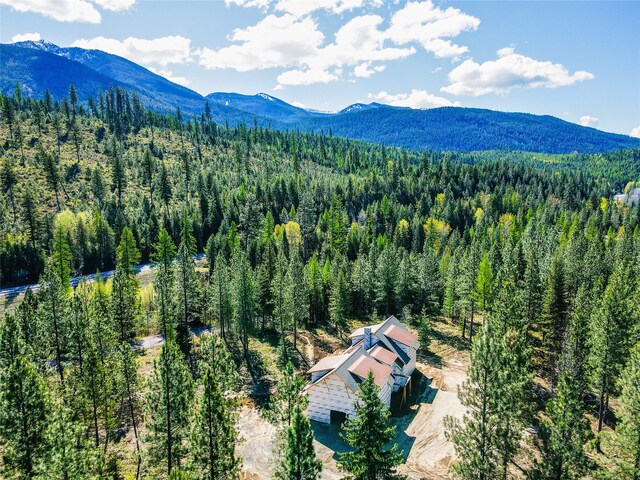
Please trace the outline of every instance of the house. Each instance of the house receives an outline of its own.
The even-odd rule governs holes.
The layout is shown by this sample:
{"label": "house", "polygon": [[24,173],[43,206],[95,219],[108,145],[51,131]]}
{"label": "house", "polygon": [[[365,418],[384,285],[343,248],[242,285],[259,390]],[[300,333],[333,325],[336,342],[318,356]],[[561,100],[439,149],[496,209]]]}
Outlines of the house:
{"label": "house", "polygon": [[352,345],[343,352],[323,358],[307,371],[312,376],[304,391],[308,399],[308,415],[311,420],[327,423],[340,423],[355,412],[354,404],[360,384],[372,371],[375,383],[379,388],[378,394],[385,405],[390,406],[392,393],[402,389],[410,388],[411,376],[415,368],[417,350],[420,346],[416,336],[410,332],[406,328],[394,315],[379,324],[360,328],[350,335]]}

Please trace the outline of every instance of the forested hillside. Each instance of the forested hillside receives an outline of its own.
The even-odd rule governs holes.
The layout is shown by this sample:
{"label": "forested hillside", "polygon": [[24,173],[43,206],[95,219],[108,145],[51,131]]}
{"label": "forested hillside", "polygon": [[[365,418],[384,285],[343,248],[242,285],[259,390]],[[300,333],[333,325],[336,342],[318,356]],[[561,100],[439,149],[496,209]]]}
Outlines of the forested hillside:
{"label": "forested hillside", "polygon": [[[637,374],[640,364],[640,207],[611,201],[613,194],[638,182],[637,150],[602,155],[544,156],[516,153],[449,154],[410,151],[319,134],[283,132],[254,125],[223,126],[214,122],[209,107],[195,117],[147,111],[134,94],[115,88],[84,106],[73,87],[63,101],[25,97],[20,91],[2,98],[0,194],[0,278],[4,284],[39,280],[40,287],[8,310],[0,326],[0,467],[5,478],[168,478],[190,478],[235,478],[239,465],[234,453],[239,399],[264,389],[266,362],[254,339],[275,338],[279,378],[271,406],[274,422],[285,431],[282,468],[286,473],[300,451],[309,456],[308,471],[317,471],[312,452],[296,444],[312,435],[296,400],[303,384],[290,363],[306,369],[298,348],[300,328],[344,337],[352,323],[397,314],[418,330],[427,351],[432,322],[445,317],[458,326],[461,345],[472,345],[469,378],[460,395],[469,412],[464,421],[448,420],[449,434],[460,458],[454,470],[460,478],[504,478],[528,474],[539,478],[637,478],[640,467],[640,407]],[[139,367],[135,338],[155,332],[168,339],[153,366]],[[69,287],[70,276],[116,268],[112,280]],[[141,288],[131,267],[152,259],[156,264],[154,283]],[[202,342],[189,332],[206,325],[215,332]],[[534,437],[534,449],[522,451],[525,430]],[[196,268],[195,253],[206,253],[206,266]],[[524,455],[530,460],[518,470],[515,458]]]}
{"label": "forested hillside", "polygon": [[206,96],[172,82],[153,72],[124,58],[98,50],[59,47],[46,41],[26,41],[13,44],[0,44],[0,92],[11,95],[17,83],[23,91],[33,96],[42,97],[47,90],[57,99],[63,98],[71,84],[76,84],[79,101],[86,102],[92,97],[97,100],[100,93],[111,87],[121,87],[136,93],[144,106],[169,114],[179,107],[187,117],[200,115],[206,102],[210,102],[211,118],[218,123],[235,127],[242,123],[256,122],[259,126],[285,130],[322,133],[407,148],[465,152],[488,150],[515,150],[549,153],[602,153],[628,148],[640,148],[640,139],[586,127],[551,116],[473,108],[447,107],[424,109],[401,108],[377,103],[351,105],[335,113],[321,113],[298,107],[266,94],[244,95],[233,93],[213,93]]}

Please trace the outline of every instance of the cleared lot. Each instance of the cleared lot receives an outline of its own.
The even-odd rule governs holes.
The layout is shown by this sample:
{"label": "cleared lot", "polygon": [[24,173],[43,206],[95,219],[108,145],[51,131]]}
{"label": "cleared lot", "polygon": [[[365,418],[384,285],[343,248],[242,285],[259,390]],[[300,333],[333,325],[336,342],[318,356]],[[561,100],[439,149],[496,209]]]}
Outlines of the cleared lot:
{"label": "cleared lot", "polygon": [[[399,470],[412,479],[448,479],[454,455],[453,445],[445,438],[444,419],[448,414],[461,418],[464,410],[457,397],[457,388],[466,378],[466,367],[468,360],[465,353],[460,353],[438,367],[418,362],[417,369],[423,376],[418,387],[417,400],[399,416],[392,418],[392,422],[397,428],[397,439],[400,449],[404,451],[406,462]],[[242,442],[238,447],[237,452],[243,459],[243,469],[247,479],[270,479],[273,471],[275,456],[273,445],[275,430],[259,413],[255,408],[245,406],[240,417],[239,425]],[[316,438],[316,451],[324,466],[321,478],[327,480],[336,480],[342,478],[337,466],[338,452],[347,448],[339,436],[339,428],[313,422],[313,427]]]}

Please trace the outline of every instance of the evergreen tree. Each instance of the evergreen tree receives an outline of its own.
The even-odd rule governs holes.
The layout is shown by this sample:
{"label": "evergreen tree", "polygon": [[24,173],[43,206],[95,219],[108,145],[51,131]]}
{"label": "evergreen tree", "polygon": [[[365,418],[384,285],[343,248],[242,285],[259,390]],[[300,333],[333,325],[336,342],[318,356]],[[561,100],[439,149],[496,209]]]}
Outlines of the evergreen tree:
{"label": "evergreen tree", "polygon": [[177,254],[175,270],[175,290],[174,297],[176,300],[176,309],[178,318],[177,333],[176,339],[182,351],[186,355],[190,354],[191,344],[189,329],[189,324],[198,318],[197,312],[198,300],[198,279],[195,270],[195,264],[193,258],[195,254],[196,250],[195,240],[192,233],[192,226],[191,221],[185,210],[182,221],[181,240]]}
{"label": "evergreen tree", "polygon": [[55,358],[55,367],[62,383],[64,383],[64,370],[63,359],[68,347],[70,326],[70,317],[69,300],[67,292],[68,285],[64,286],[53,265],[49,261],[40,283],[41,287],[39,293],[40,300],[38,313],[40,342],[43,348],[38,354],[43,355],[44,362]]}
{"label": "evergreen tree", "polygon": [[49,403],[46,384],[38,374],[34,365],[21,353],[14,358],[8,366],[0,371],[0,456],[2,460],[0,464],[0,471],[5,478],[34,478],[39,472],[39,466],[47,449],[46,440],[46,428],[49,412]]}
{"label": "evergreen tree", "polygon": [[[598,433],[602,430],[608,409],[609,397],[613,390],[624,363],[624,359],[629,347],[630,335],[628,322],[633,316],[628,309],[632,291],[632,286],[628,281],[628,271],[620,267],[614,271],[600,300],[599,305],[594,308],[590,321],[590,356],[589,360],[592,382],[598,394]],[[600,439],[598,435],[596,447],[600,448]]]}
{"label": "evergreen tree", "polygon": [[313,441],[314,438],[309,419],[304,415],[303,410],[299,404],[294,409],[291,424],[286,430],[286,443],[277,467],[274,478],[280,480],[316,480],[322,469],[322,462],[316,456]]}
{"label": "evergreen tree", "polygon": [[560,376],[554,397],[547,403],[546,410],[548,418],[542,422],[544,445],[543,449],[544,459],[540,468],[541,478],[557,480],[569,480],[583,478],[588,462],[583,448],[590,434],[588,422],[583,415],[584,411],[579,386],[568,371]]}
{"label": "evergreen tree", "polygon": [[472,349],[468,379],[463,385],[458,394],[462,403],[467,409],[462,422],[452,417],[446,417],[447,437],[454,443],[459,460],[454,466],[454,473],[458,479],[491,480],[500,477],[501,463],[498,429],[504,419],[500,415],[501,411],[500,396],[505,379],[502,371],[505,348],[503,339],[491,323],[487,323],[475,338]]}
{"label": "evergreen tree", "polygon": [[487,253],[485,253],[479,265],[473,292],[473,298],[477,304],[481,311],[487,311],[490,307],[492,302],[493,286],[493,273],[490,261]]}
{"label": "evergreen tree", "polygon": [[256,304],[255,305],[256,291],[255,282],[251,268],[246,255],[242,251],[235,254],[232,263],[233,278],[232,291],[232,305],[234,322],[240,336],[244,355],[247,365],[252,376],[254,375],[249,354],[249,334],[253,331],[255,318]]}
{"label": "evergreen tree", "polygon": [[617,478],[628,480],[640,480],[640,342],[631,349],[628,362],[620,378],[620,387],[621,391],[619,416],[620,422],[616,429],[615,437],[620,453],[616,460],[616,472]]}
{"label": "evergreen tree", "polygon": [[396,472],[396,466],[402,462],[402,454],[395,443],[390,449],[385,446],[395,438],[395,428],[388,425],[390,413],[387,406],[379,397],[379,389],[375,383],[373,373],[369,372],[368,378],[360,384],[360,390],[357,395],[358,400],[355,404],[355,416],[349,418],[341,433],[342,437],[353,450],[339,454],[339,467],[348,474],[346,478],[354,480],[371,480],[404,478]]}
{"label": "evergreen tree", "polygon": [[149,451],[149,456],[155,466],[161,471],[165,471],[168,477],[174,468],[180,468],[187,454],[186,443],[189,425],[191,403],[194,391],[193,380],[177,344],[174,339],[169,338],[163,346],[158,360],[154,361],[154,368],[147,396],[147,411],[148,419],[147,426],[149,433],[147,440],[150,444]]}
{"label": "evergreen tree", "polygon": [[564,284],[564,276],[562,260],[560,253],[558,253],[554,256],[549,274],[543,300],[542,320],[543,342],[545,350],[545,362],[549,377],[554,384],[557,379],[558,359],[558,354],[562,349],[562,345],[568,322],[567,318],[568,312],[568,308]]}
{"label": "evergreen tree", "polygon": [[165,228],[160,230],[158,241],[154,246],[153,260],[158,263],[157,271],[154,288],[158,296],[158,313],[161,329],[161,334],[167,339],[170,331],[174,329],[174,316],[172,290],[173,290],[173,263],[176,253],[175,245]]}
{"label": "evergreen tree", "polygon": [[199,477],[212,480],[228,480],[238,478],[240,461],[235,455],[237,436],[236,426],[238,418],[239,404],[234,395],[238,379],[234,362],[221,339],[217,335],[213,334],[206,338],[202,346],[202,354],[199,363],[199,376],[198,384],[200,392],[197,397],[196,413],[190,436],[191,468],[196,471]]}
{"label": "evergreen tree", "polygon": [[99,472],[96,453],[89,444],[85,435],[83,426],[72,418],[72,414],[69,408],[59,401],[55,405],[53,416],[48,429],[48,451],[45,463],[46,477],[53,480],[94,479]]}
{"label": "evergreen tree", "polygon": [[126,226],[123,230],[120,243],[117,249],[117,262],[114,276],[111,296],[112,316],[114,327],[119,339],[119,343],[131,341],[135,337],[140,310],[140,302],[138,293],[139,285],[132,267],[139,262],[140,254],[137,249],[134,237],[130,229]]}

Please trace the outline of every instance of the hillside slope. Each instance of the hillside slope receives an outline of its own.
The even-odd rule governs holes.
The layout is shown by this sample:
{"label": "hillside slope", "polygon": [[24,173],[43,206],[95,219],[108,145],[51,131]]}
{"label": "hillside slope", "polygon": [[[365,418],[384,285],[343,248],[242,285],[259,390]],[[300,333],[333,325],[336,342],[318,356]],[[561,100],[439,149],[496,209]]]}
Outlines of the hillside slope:
{"label": "hillside slope", "polygon": [[555,117],[458,107],[445,107],[427,110],[393,107],[376,103],[367,104],[355,103],[336,113],[313,112],[287,103],[268,94],[247,95],[219,92],[204,96],[183,86],[174,83],[124,58],[100,51],[77,48],[62,48],[44,41],[29,42],[0,46],[0,91],[6,94],[13,91],[17,81],[26,93],[39,98],[48,88],[56,98],[63,98],[72,83],[76,86],[80,99],[85,100],[113,86],[119,86],[136,92],[147,106],[160,111],[173,111],[178,107],[188,116],[200,114],[207,100],[211,103],[213,119],[222,124],[236,125],[243,122],[280,129],[331,133],[340,136],[401,147],[442,151],[519,150],[543,153],[596,153],[640,147],[640,139],[606,132],[564,121]]}

